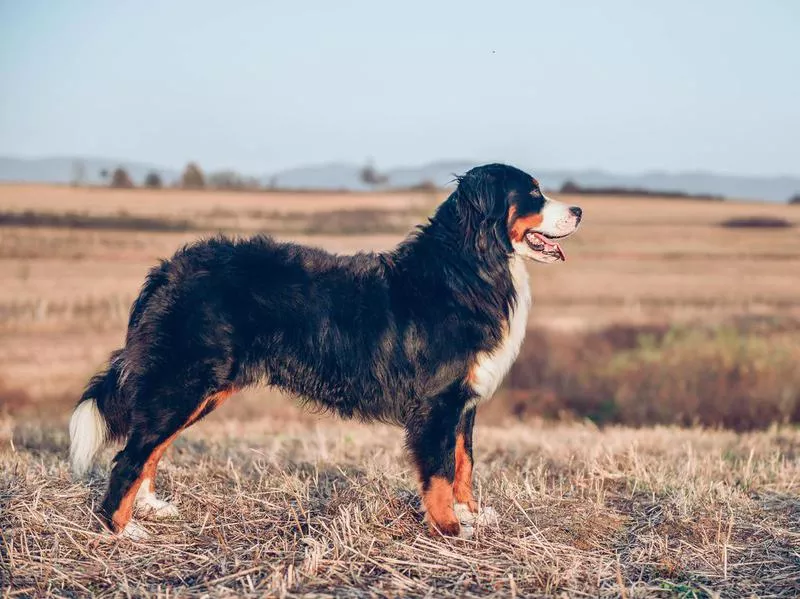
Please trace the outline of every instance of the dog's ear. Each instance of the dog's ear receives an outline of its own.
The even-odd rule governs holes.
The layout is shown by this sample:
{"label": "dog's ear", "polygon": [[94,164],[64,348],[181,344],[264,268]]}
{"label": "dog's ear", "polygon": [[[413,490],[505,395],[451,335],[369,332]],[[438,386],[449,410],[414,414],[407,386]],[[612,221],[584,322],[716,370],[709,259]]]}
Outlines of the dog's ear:
{"label": "dog's ear", "polygon": [[502,234],[506,224],[509,202],[508,192],[500,174],[486,169],[474,169],[459,178],[456,193],[456,209],[465,233],[464,243],[473,243],[476,250],[483,253],[495,247],[504,247],[507,243]]}

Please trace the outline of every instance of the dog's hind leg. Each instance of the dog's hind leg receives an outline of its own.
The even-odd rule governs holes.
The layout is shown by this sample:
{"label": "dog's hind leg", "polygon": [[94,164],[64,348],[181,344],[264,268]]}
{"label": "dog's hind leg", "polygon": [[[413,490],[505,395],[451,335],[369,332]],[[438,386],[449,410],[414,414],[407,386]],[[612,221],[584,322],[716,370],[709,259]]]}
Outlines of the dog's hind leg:
{"label": "dog's hind leg", "polygon": [[[146,534],[141,528],[131,523],[134,506],[144,484],[148,484],[147,491],[149,492],[154,482],[157,465],[167,448],[181,432],[221,404],[233,392],[232,388],[219,392],[209,394],[187,414],[185,410],[160,408],[157,419],[144,413],[134,415],[134,425],[125,448],[117,456],[110,477],[108,490],[101,508],[101,516],[112,531],[133,537],[140,537]],[[161,396],[163,406],[171,405],[165,396]]]}
{"label": "dog's hind leg", "polygon": [[169,518],[178,516],[178,509],[174,504],[158,498],[155,493],[155,482],[157,466],[166,449],[168,444],[163,444],[155,450],[143,469],[142,474],[142,481],[135,497],[135,512],[139,515],[156,519],[165,518]]}
{"label": "dog's hind leg", "polygon": [[108,489],[100,511],[100,516],[113,532],[134,538],[139,538],[147,535],[142,529],[131,522],[135,500],[144,479],[144,473],[151,469],[165,446],[171,442],[173,435],[167,433],[166,429],[158,431],[144,431],[136,430],[132,432],[125,447],[118,453],[110,476]]}
{"label": "dog's hind leg", "polygon": [[[145,516],[156,519],[165,518],[170,518],[178,516],[178,509],[174,504],[157,498],[155,492],[155,484],[157,468],[160,461],[170,443],[162,443],[153,453],[145,465],[142,472],[142,481],[135,498],[135,511]],[[181,431],[187,428],[218,407],[233,393],[233,388],[209,396],[197,410],[198,415],[191,417],[189,421],[181,427]]]}

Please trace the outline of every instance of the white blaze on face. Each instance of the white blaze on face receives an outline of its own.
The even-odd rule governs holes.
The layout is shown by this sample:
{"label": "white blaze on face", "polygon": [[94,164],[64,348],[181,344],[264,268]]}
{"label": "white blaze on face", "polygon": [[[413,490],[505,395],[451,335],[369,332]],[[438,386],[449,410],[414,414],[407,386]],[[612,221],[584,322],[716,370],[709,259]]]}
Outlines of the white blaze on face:
{"label": "white blaze on face", "polygon": [[542,219],[542,224],[537,228],[537,232],[544,234],[545,236],[553,238],[571,234],[575,231],[578,225],[578,220],[575,215],[570,212],[570,206],[559,201],[549,198],[545,195],[545,203],[541,211]]}

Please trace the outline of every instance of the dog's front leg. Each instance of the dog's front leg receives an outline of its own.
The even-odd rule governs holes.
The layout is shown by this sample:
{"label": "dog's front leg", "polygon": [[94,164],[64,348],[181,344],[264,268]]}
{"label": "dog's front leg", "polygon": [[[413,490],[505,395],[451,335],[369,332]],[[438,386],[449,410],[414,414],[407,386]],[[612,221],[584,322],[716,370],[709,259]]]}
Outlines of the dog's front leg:
{"label": "dog's front leg", "polygon": [[453,489],[456,473],[455,451],[456,447],[456,430],[466,399],[459,390],[452,390],[441,396],[428,400],[406,425],[407,442],[419,474],[423,506],[426,512],[426,519],[432,530],[448,536],[458,536],[461,532],[461,525],[454,511],[454,494]]}
{"label": "dog's front leg", "polygon": [[453,487],[454,498],[456,503],[461,504],[472,514],[478,514],[478,505],[473,493],[473,431],[476,408],[472,407],[464,411],[459,421],[456,432],[455,451],[455,475]]}

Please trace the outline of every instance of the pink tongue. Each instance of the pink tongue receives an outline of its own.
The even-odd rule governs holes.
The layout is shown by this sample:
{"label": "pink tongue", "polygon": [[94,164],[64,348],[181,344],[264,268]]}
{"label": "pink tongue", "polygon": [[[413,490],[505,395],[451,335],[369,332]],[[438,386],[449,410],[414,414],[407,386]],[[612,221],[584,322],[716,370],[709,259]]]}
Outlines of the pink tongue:
{"label": "pink tongue", "polygon": [[545,251],[557,251],[562,261],[566,261],[566,256],[562,249],[558,243],[548,239],[542,235],[536,232],[531,232],[532,235],[538,240],[544,244]]}

